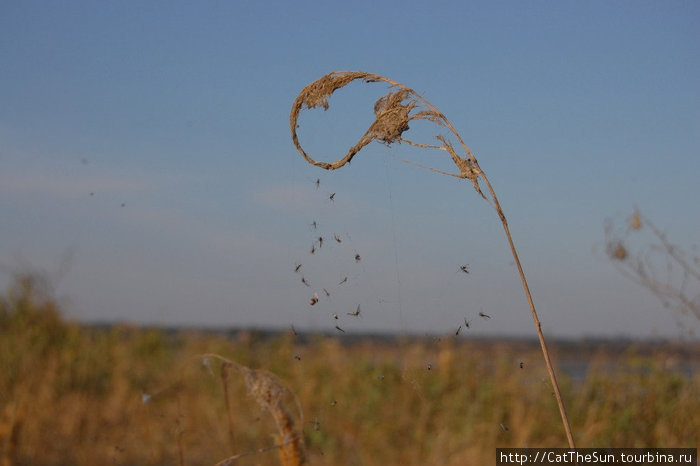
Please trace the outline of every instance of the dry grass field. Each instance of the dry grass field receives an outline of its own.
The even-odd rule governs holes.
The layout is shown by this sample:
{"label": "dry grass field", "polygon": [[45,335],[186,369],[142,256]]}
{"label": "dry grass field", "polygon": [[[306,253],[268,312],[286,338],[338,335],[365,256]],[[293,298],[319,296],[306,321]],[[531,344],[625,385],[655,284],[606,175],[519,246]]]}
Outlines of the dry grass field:
{"label": "dry grass field", "polygon": [[[463,335],[414,338],[344,338],[293,334],[292,330],[272,336],[247,331],[231,334],[197,331],[168,331],[117,325],[103,328],[83,327],[63,320],[58,304],[38,292],[29,278],[20,279],[0,300],[0,465],[133,465],[296,464],[302,455],[307,465],[472,465],[495,464],[495,447],[538,446],[567,446],[547,373],[536,342],[475,340]],[[696,343],[601,343],[593,344],[552,344],[553,359],[559,367],[561,387],[578,446],[584,447],[694,447],[700,441],[700,376],[697,372],[700,350]],[[297,458],[285,455],[296,438],[283,432],[299,432]]]}

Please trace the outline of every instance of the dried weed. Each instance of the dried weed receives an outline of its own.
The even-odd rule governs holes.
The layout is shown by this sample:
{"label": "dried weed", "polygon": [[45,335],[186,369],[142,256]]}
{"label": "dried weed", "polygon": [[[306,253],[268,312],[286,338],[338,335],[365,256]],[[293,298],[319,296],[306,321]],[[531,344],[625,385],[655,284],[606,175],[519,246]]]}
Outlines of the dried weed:
{"label": "dried weed", "polygon": [[[219,360],[221,364],[221,374],[224,390],[228,391],[228,373],[232,368],[243,377],[248,394],[260,407],[271,415],[277,427],[276,444],[273,446],[234,455],[220,461],[217,465],[232,464],[237,458],[278,448],[282,466],[297,466],[305,464],[305,450],[303,436],[297,426],[303,426],[303,413],[298,399],[295,393],[283,385],[277,376],[267,371],[253,369],[216,354],[207,354],[202,356],[204,364],[208,367],[212,359]],[[292,398],[297,407],[297,418],[285,408],[285,400]],[[232,422],[229,422],[230,438],[233,443]],[[226,394],[226,406],[229,411],[228,393]],[[231,417],[230,410],[228,414],[230,421]]]}
{"label": "dried weed", "polygon": [[[496,211],[502,223],[527,298],[564,426],[570,448],[575,448],[573,437],[564,405],[531,294],[509,230],[506,218],[491,184],[479,165],[477,159],[469,149],[448,119],[433,105],[414,90],[383,76],[367,72],[351,71],[334,71],[322,77],[303,88],[293,103],[290,115],[290,125],[292,141],[297,149],[308,163],[327,170],[335,170],[347,164],[363,148],[375,140],[383,144],[404,143],[421,148],[443,150],[449,154],[458,171],[456,173],[443,171],[404,160],[405,162],[414,164],[438,173],[469,180],[478,194],[488,202]],[[383,82],[390,86],[389,91],[374,104],[375,120],[354,146],[349,149],[345,156],[333,162],[316,161],[307,154],[301,146],[297,134],[299,114],[303,108],[311,109],[322,106],[326,111],[329,107],[328,99],[334,92],[357,79],[367,82]],[[416,120],[426,120],[448,130],[451,135],[458,143],[465,155],[461,157],[448,137],[440,134],[435,136],[439,144],[425,144],[412,141],[403,136],[409,129],[409,123]],[[486,185],[488,196],[481,190],[480,181]]]}

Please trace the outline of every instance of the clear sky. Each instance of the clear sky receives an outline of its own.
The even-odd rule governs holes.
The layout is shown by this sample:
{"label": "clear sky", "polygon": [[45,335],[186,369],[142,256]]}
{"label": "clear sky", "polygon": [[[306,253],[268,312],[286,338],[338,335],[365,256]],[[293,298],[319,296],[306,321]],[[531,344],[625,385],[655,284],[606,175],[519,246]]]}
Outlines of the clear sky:
{"label": "clear sky", "polygon": [[[700,228],[700,3],[694,1],[274,2],[233,1],[65,2],[6,1],[0,6],[0,279],[6,287],[14,273],[37,269],[47,274],[70,316],[82,320],[220,326],[249,326],[325,330],[454,333],[466,317],[473,325],[463,335],[536,335],[497,214],[465,182],[402,163],[406,147],[371,145],[346,168],[329,173],[305,163],[292,144],[289,127],[290,106],[304,85],[333,70],[362,70],[381,74],[421,92],[452,121],[493,183],[509,221],[546,334],[557,336],[677,336],[673,316],[650,294],[622,277],[603,254],[605,218],[623,219],[638,205],[677,245],[697,245]],[[352,85],[331,98],[331,110],[304,112],[300,132],[302,143],[315,158],[331,161],[341,157],[367,127],[378,85]],[[310,249],[320,235],[326,240],[312,255]],[[348,316],[361,305],[360,317]],[[314,291],[321,299],[310,307]],[[458,269],[468,263],[469,275]]]}

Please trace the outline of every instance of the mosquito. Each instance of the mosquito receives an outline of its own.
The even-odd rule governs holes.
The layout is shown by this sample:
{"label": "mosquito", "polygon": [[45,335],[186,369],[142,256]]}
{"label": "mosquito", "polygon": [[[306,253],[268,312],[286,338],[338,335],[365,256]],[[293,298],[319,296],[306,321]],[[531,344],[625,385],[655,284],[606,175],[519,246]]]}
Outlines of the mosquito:
{"label": "mosquito", "polygon": [[335,192],[333,193],[329,196],[330,201],[333,202],[334,200],[334,198],[336,194]]}
{"label": "mosquito", "polygon": [[361,258],[361,256],[357,253],[356,253],[354,258],[356,262],[360,262]]}
{"label": "mosquito", "polygon": [[304,278],[306,277],[302,277],[301,280],[302,283],[308,287],[309,285],[310,287],[310,283]]}
{"label": "mosquito", "polygon": [[323,244],[323,237],[319,236],[318,238],[319,248],[321,248]]}
{"label": "mosquito", "polygon": [[337,325],[334,327],[339,331],[343,333],[345,333],[345,330],[344,330],[340,327]]}
{"label": "mosquito", "polygon": [[312,246],[310,250],[310,253],[313,254],[314,254],[316,250],[315,245],[316,244],[312,244]]}
{"label": "mosquito", "polygon": [[300,269],[302,266],[302,264],[295,264],[294,272],[297,273],[298,273]]}
{"label": "mosquito", "polygon": [[341,243],[342,241],[342,239],[336,234],[333,235],[335,241],[338,243]]}
{"label": "mosquito", "polygon": [[323,288],[323,290],[326,296],[329,297],[330,295],[330,294],[326,288]]}
{"label": "mosquito", "polygon": [[319,189],[320,185],[320,178],[317,178],[314,184],[316,185],[316,189]]}
{"label": "mosquito", "polygon": [[491,319],[491,316],[486,314],[482,312],[479,312],[479,316],[485,319]]}
{"label": "mosquito", "polygon": [[346,275],[339,283],[339,285],[340,285],[347,282],[348,278]]}
{"label": "mosquito", "polygon": [[313,229],[317,229],[318,223],[317,225],[317,221],[314,220],[311,224],[311,226]]}
{"label": "mosquito", "polygon": [[470,273],[468,266],[468,264],[464,265],[462,265],[461,264],[460,269],[463,273],[468,274]]}
{"label": "mosquito", "polygon": [[352,312],[348,312],[347,315],[353,316],[355,317],[359,317],[361,312],[360,304],[359,306],[358,304],[356,311]]}
{"label": "mosquito", "polygon": [[456,331],[455,334],[455,336],[458,336],[460,333],[462,329],[462,325],[460,325]]}
{"label": "mosquito", "polygon": [[314,294],[310,301],[310,305],[313,306],[318,302],[319,298],[317,293],[314,293]]}
{"label": "mosquito", "polygon": [[336,314],[338,313],[333,313],[332,316],[335,320],[338,320],[339,318],[340,317]]}
{"label": "mosquito", "polygon": [[466,316],[464,319],[465,328],[469,329],[471,325],[471,320],[467,320]]}

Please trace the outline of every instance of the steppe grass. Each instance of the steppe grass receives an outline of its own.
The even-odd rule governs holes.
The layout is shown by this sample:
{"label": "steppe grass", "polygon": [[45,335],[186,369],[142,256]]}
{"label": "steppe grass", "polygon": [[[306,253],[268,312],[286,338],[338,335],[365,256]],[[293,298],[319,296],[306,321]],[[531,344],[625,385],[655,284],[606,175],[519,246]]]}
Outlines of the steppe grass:
{"label": "steppe grass", "polygon": [[[514,342],[488,343],[464,337],[344,340],[323,336],[294,336],[290,330],[273,337],[247,331],[229,335],[192,331],[173,332],[120,325],[101,328],[79,326],[61,319],[61,309],[52,299],[37,292],[30,278],[23,278],[0,301],[0,465],[127,465],[282,464],[280,430],[268,408],[257,400],[237,368],[269,374],[280,388],[280,400],[291,418],[300,425],[307,464],[360,465],[478,465],[495,463],[495,447],[550,446],[566,442],[548,376],[536,345]],[[561,375],[561,389],[570,403],[573,430],[581,447],[696,447],[700,436],[700,375],[676,370],[679,361],[698,360],[698,345],[688,344],[652,353],[636,351],[633,344],[623,354],[601,350],[588,355],[589,371],[576,379]]]}

